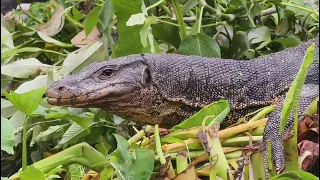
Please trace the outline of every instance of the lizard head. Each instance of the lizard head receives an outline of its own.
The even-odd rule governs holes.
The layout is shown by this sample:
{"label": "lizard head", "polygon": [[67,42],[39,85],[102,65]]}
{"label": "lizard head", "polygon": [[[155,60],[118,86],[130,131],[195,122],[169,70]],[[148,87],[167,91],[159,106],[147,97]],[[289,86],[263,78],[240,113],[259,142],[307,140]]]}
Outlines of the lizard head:
{"label": "lizard head", "polygon": [[51,85],[46,92],[49,104],[62,106],[83,107],[101,108],[105,107],[120,106],[126,107],[125,104],[131,104],[133,107],[135,103],[134,99],[141,90],[147,87],[151,81],[151,77],[143,55],[133,55],[131,56],[123,57],[103,62],[93,63],[78,73],[67,77]]}

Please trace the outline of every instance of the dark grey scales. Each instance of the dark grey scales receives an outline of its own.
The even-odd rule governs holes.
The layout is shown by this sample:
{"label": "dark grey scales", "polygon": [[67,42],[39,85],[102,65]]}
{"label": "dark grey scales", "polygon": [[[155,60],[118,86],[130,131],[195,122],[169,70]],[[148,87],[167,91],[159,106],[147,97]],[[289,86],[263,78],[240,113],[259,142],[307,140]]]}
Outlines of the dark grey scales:
{"label": "dark grey scales", "polygon": [[[175,54],[138,54],[119,58],[109,61],[92,64],[80,72],[55,83],[46,92],[49,104],[78,107],[99,107],[114,113],[123,118],[146,124],[159,124],[166,127],[170,127],[184,120],[206,105],[221,99],[227,99],[232,109],[229,116],[222,125],[224,127],[235,123],[241,116],[265,106],[273,104],[281,104],[286,93],[298,71],[307,49],[314,41],[316,43],[315,54],[315,59],[309,71],[303,90],[299,106],[301,115],[304,110],[319,93],[319,37],[296,46],[282,51],[247,61],[193,56],[187,56]],[[262,149],[265,150],[264,141],[269,138],[272,143],[272,152],[277,168],[281,169],[284,165],[284,158],[281,138],[278,134],[279,128],[279,120],[282,106],[278,106],[276,110],[270,114],[263,138]],[[287,126],[288,128],[292,123],[292,117]]]}

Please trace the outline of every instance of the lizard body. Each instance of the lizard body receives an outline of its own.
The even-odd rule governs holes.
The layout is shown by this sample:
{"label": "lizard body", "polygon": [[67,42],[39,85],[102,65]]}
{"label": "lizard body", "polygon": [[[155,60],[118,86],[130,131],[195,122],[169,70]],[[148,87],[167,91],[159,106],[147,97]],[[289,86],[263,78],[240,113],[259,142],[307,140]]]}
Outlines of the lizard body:
{"label": "lizard body", "polygon": [[[126,119],[148,124],[159,124],[167,127],[172,126],[184,120],[208,104],[221,99],[227,99],[230,104],[231,112],[227,120],[223,122],[222,126],[230,125],[236,122],[240,116],[256,110],[264,106],[275,104],[280,104],[298,71],[307,49],[314,41],[316,43],[315,58],[306,79],[299,107],[303,110],[319,93],[319,53],[318,49],[319,37],[298,46],[251,60],[238,60],[189,56],[174,54],[139,54],[122,57],[109,61],[94,63],[78,73],[55,83],[47,90],[48,102],[55,105],[82,107],[98,107],[112,112]],[[277,141],[282,138],[274,132],[278,132],[281,107],[278,107],[270,116],[265,132],[264,139],[273,139]],[[284,166],[280,156],[275,158],[276,166]],[[273,153],[282,147],[277,146],[273,149]],[[293,122],[289,121],[288,126]]]}

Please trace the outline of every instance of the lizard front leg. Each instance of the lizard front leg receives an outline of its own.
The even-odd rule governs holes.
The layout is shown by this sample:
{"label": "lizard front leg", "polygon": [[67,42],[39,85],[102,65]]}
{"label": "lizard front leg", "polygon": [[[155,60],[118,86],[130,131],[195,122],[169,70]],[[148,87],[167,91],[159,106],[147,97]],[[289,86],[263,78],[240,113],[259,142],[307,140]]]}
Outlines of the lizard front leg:
{"label": "lizard front leg", "polygon": [[[266,178],[269,179],[268,163],[267,140],[270,140],[271,144],[271,149],[272,159],[275,165],[277,172],[282,171],[285,167],[285,156],[283,146],[283,136],[280,136],[279,132],[280,128],[280,118],[283,105],[283,101],[270,115],[266,127],[265,127],[263,139],[261,144],[261,148],[264,152],[264,163]],[[306,109],[312,102],[315,98],[319,96],[319,85],[313,84],[305,84],[302,90],[299,103],[299,110],[298,112],[300,121],[302,119],[303,113]],[[285,127],[285,133],[288,133],[288,129],[293,125],[294,117],[294,112],[293,110]]]}

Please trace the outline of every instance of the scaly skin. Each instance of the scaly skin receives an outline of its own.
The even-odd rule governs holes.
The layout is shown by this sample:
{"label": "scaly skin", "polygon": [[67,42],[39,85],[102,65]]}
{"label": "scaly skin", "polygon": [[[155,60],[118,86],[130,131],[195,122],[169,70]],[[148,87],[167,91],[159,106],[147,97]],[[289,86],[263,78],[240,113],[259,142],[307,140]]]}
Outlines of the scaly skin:
{"label": "scaly skin", "polygon": [[[92,64],[77,74],[70,76],[55,83],[46,92],[49,104],[78,107],[91,107],[102,108],[126,119],[147,124],[158,124],[168,127],[172,126],[184,120],[206,105],[221,99],[227,99],[231,106],[232,111],[222,127],[235,123],[239,117],[265,106],[273,104],[280,104],[298,71],[307,48],[312,42],[316,42],[315,59],[309,71],[302,94],[299,108],[303,111],[318,94],[319,76],[319,53],[318,49],[319,37],[293,48],[289,48],[279,52],[251,60],[237,60],[188,56],[173,54],[148,54],[144,55],[138,54],[119,58],[109,61]],[[266,153],[264,140],[270,139],[272,143],[272,152],[277,168],[281,169],[284,165],[284,159],[281,138],[278,134],[281,105],[270,115],[265,132],[262,148]],[[288,126],[292,124],[290,120]]]}

